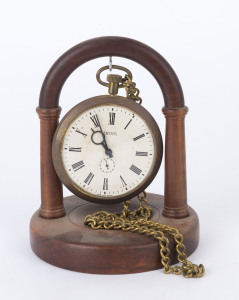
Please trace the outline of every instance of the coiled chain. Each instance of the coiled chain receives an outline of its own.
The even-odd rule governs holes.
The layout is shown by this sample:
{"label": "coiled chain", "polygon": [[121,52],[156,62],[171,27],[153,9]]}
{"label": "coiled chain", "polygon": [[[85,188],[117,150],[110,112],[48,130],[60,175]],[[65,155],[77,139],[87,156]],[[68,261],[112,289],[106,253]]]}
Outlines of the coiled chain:
{"label": "coiled chain", "polygon": [[[138,232],[139,234],[143,234],[149,237],[152,237],[158,241],[160,248],[161,262],[163,266],[163,271],[167,274],[172,273],[176,275],[183,274],[184,277],[188,278],[192,278],[202,277],[205,272],[204,266],[201,264],[198,266],[187,260],[187,256],[185,253],[185,246],[183,243],[183,236],[179,233],[177,229],[169,226],[154,222],[149,220],[152,210],[148,204],[146,198],[146,194],[144,191],[143,196],[138,196],[139,202],[139,206],[137,210],[133,211],[129,211],[130,201],[124,202],[124,210],[120,213],[109,213],[104,211],[100,211],[91,215],[85,217],[84,224],[94,229],[119,230],[134,232]],[[175,241],[178,261],[182,263],[182,266],[170,266],[170,256],[169,241],[165,234],[171,235]]]}

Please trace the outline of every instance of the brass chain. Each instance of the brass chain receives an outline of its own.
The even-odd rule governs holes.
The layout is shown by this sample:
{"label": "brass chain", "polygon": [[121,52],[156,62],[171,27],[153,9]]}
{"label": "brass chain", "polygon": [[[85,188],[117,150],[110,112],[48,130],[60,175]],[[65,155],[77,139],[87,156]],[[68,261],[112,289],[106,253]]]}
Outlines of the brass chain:
{"label": "brass chain", "polygon": [[[158,241],[160,248],[161,262],[163,266],[163,271],[167,274],[172,273],[176,275],[183,274],[184,277],[189,278],[195,278],[202,277],[205,273],[205,269],[202,264],[198,265],[194,264],[187,259],[187,255],[185,253],[185,246],[183,243],[183,237],[176,228],[154,222],[149,220],[151,216],[152,210],[150,206],[148,205],[146,192],[144,190],[143,195],[138,195],[139,207],[134,211],[129,210],[130,200],[124,202],[123,207],[123,211],[119,213],[109,213],[105,211],[100,211],[91,215],[87,215],[84,220],[84,224],[94,229],[119,230],[134,232],[138,232],[140,234],[144,234],[149,237],[152,237]],[[123,80],[123,84],[127,93],[127,97],[141,104],[142,100],[139,96],[139,89],[137,89],[135,84],[127,74]],[[172,236],[176,244],[177,257],[182,266],[170,266],[170,256],[169,241],[165,234]]]}
{"label": "brass chain", "polygon": [[127,98],[128,98],[140,104],[142,103],[142,99],[139,96],[139,92],[140,92],[138,88],[136,88],[136,83],[132,82],[132,80],[128,74],[127,73],[123,79],[122,78],[122,83],[125,88],[127,96]]}
{"label": "brass chain", "polygon": [[[169,226],[154,222],[149,220],[152,210],[148,204],[146,198],[146,192],[144,191],[142,196],[138,195],[139,203],[139,207],[134,211],[129,211],[130,201],[124,202],[124,210],[120,213],[109,213],[105,211],[100,211],[86,217],[83,223],[94,229],[119,230],[134,232],[138,232],[140,234],[144,234],[149,237],[152,237],[158,241],[160,248],[161,262],[163,266],[163,271],[167,274],[172,273],[176,275],[183,274],[184,277],[188,278],[192,278],[202,277],[205,272],[204,266],[201,263],[199,266],[194,264],[187,259],[187,255],[185,253],[185,246],[183,243],[183,236],[179,233],[177,229]],[[176,248],[178,261],[182,263],[182,266],[170,266],[170,261],[169,254],[170,256],[169,241],[165,234],[172,236],[176,244]]]}

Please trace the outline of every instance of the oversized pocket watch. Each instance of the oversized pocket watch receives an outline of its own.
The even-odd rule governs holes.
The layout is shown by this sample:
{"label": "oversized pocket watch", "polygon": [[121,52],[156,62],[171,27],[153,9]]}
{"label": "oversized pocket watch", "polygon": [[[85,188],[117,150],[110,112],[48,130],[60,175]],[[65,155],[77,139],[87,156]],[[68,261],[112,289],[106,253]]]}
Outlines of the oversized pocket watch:
{"label": "oversized pocket watch", "polygon": [[[186,277],[202,277],[205,271],[203,265],[195,265],[186,258],[197,248],[199,240],[199,220],[194,210],[187,205],[184,119],[188,110],[184,103],[183,94],[180,83],[174,71],[164,58],[153,49],[137,41],[120,37],[102,37],[87,41],[75,46],[60,57],[51,68],[44,81],[37,110],[41,123],[41,207],[32,217],[30,225],[31,248],[44,261],[59,267],[75,271],[98,274],[122,274],[142,272],[162,268],[165,273],[182,274]],[[142,106],[139,91],[132,79],[132,74],[128,69],[110,64],[97,72],[97,81],[108,88],[109,95],[98,96],[82,101],[71,109],[58,124],[58,120],[61,110],[58,104],[61,89],[68,76],[78,67],[87,61],[100,57],[113,55],[131,59],[139,63],[152,73],[162,89],[165,102],[163,112],[166,118],[165,149],[165,196],[145,192],[146,189],[155,177],[161,164],[163,149],[162,137],[157,124],[148,111]],[[125,77],[110,73],[107,77],[107,83],[100,79],[101,72],[112,68],[127,72]],[[63,197],[62,183],[72,192],[71,196]],[[119,87],[126,90],[126,97],[117,96]],[[178,261],[182,266],[170,266]]]}
{"label": "oversized pocket watch", "polygon": [[[66,187],[76,195],[88,201],[99,203],[115,203],[128,200],[141,193],[150,183],[157,173],[161,163],[163,147],[161,134],[157,124],[153,118],[145,108],[130,98],[121,97],[113,95],[94,97],[86,100],[73,107],[64,117],[57,128],[53,142],[53,160],[54,166],[59,177]],[[116,86],[113,90],[109,88],[109,91],[116,93],[120,83],[122,84],[122,76],[110,74],[107,79],[110,79],[109,86],[113,82]],[[120,67],[130,74],[131,74],[127,69]]]}

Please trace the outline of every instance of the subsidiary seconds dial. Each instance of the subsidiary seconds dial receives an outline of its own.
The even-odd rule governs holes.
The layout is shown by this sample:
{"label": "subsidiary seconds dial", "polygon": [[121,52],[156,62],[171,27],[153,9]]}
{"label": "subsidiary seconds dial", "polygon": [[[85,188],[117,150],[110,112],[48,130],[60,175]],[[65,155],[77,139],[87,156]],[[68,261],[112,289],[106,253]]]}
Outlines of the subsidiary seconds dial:
{"label": "subsidiary seconds dial", "polygon": [[[161,161],[162,153],[162,142],[160,133],[156,123],[153,119],[147,120],[149,116],[152,118],[147,111],[131,100],[119,97],[100,96],[84,101],[70,111],[62,121],[63,125],[58,127],[63,129],[57,131],[53,144],[53,159],[56,170],[59,176],[68,188],[77,195],[90,201],[97,202],[117,202],[126,200],[141,192],[157,173]],[[94,106],[92,99],[97,99]]]}

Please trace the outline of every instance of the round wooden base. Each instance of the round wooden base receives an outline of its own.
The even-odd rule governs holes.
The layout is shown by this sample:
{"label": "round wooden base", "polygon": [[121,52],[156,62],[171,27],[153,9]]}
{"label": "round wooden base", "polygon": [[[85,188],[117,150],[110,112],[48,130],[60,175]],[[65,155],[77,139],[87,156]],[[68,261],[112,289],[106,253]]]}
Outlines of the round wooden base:
{"label": "round wooden base", "polygon": [[[118,230],[94,230],[84,225],[83,221],[86,215],[102,210],[113,212],[118,212],[122,210],[122,204],[106,205],[98,205],[87,202],[74,196],[64,198],[64,204],[66,211],[66,216],[58,219],[44,219],[39,216],[39,210],[34,214],[30,223],[30,237],[32,249],[37,256],[43,260],[55,266],[70,270],[81,272],[97,274],[122,274],[143,272],[162,268],[158,242],[152,238],[141,235],[137,233],[125,232]],[[152,216],[151,220],[177,228],[183,235],[187,255],[190,255],[197,247],[199,240],[199,221],[197,215],[193,209],[189,207],[189,217],[181,219],[169,219],[162,216],[163,202],[163,196],[148,193],[147,196],[148,201],[153,210]],[[177,254],[175,250],[175,245],[171,237],[170,239],[170,256],[172,264],[177,262]],[[131,202],[131,210],[137,209],[138,201],[135,197]]]}

